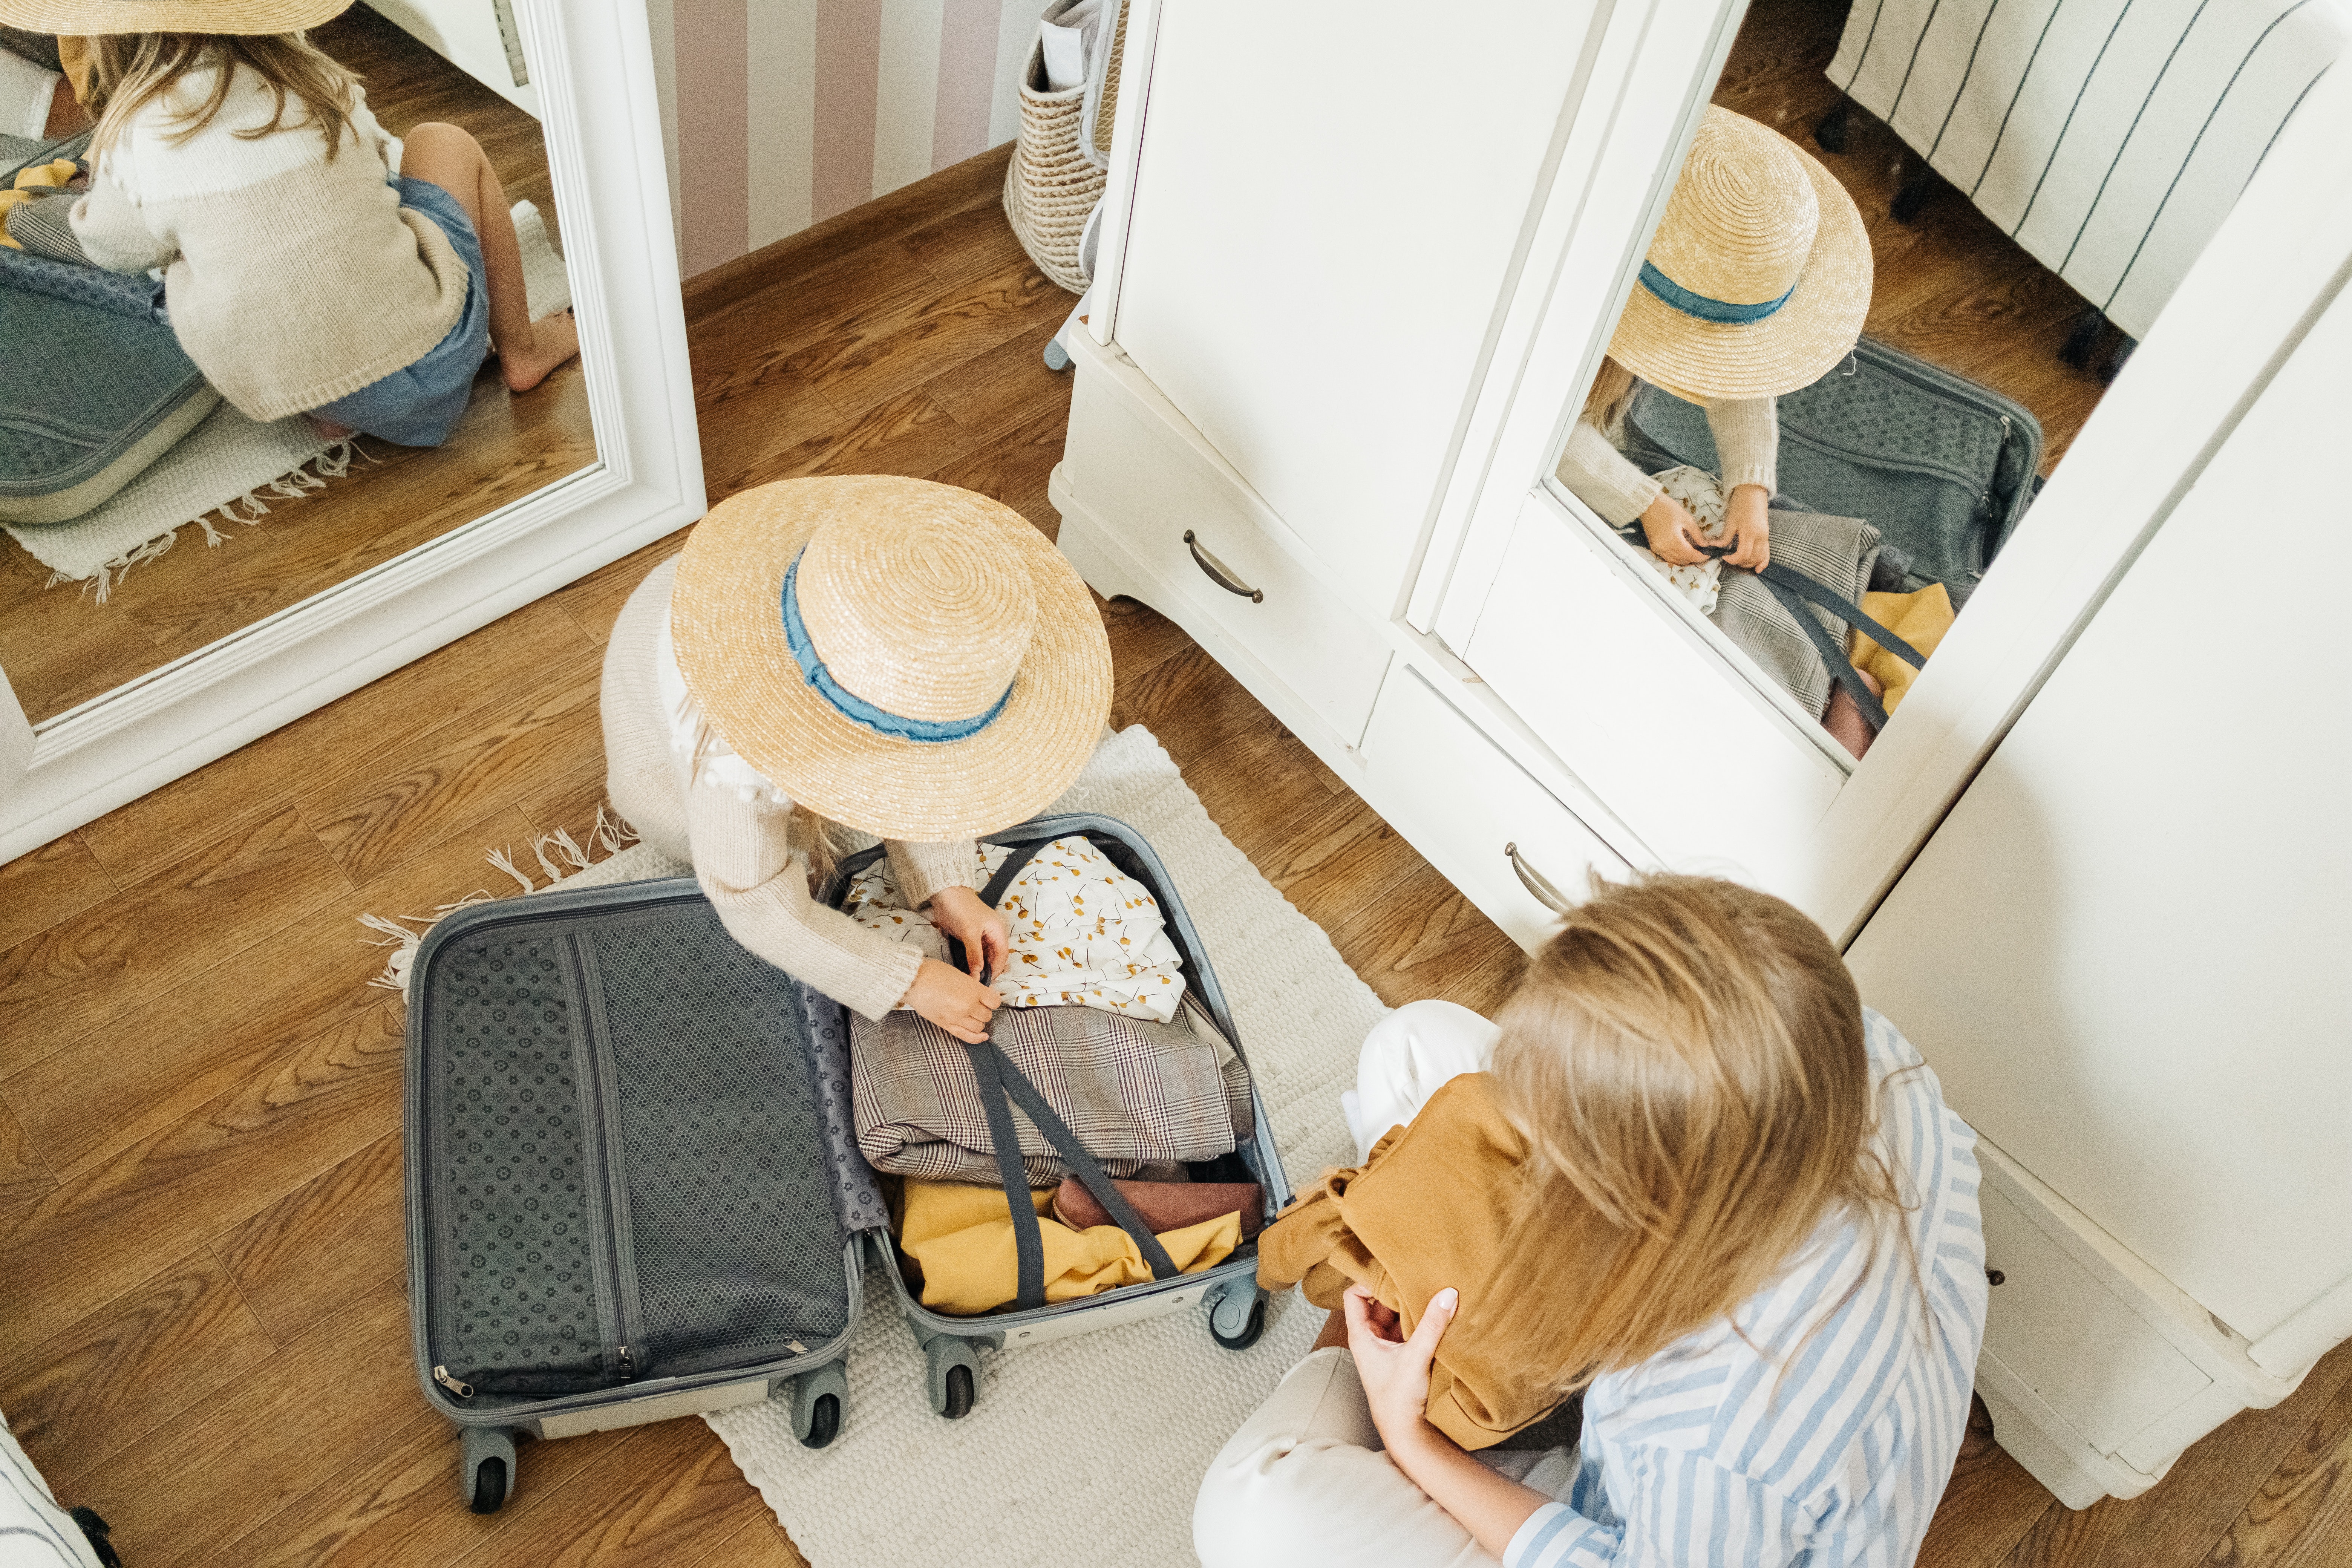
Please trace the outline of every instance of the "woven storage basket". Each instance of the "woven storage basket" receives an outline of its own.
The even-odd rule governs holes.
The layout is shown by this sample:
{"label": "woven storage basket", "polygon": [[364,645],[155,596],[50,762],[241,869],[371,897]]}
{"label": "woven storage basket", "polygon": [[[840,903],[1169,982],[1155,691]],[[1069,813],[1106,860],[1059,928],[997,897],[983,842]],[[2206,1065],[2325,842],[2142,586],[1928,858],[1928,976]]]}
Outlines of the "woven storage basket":
{"label": "woven storage basket", "polygon": [[1093,124],[1093,157],[1086,144],[1085,86],[1060,91],[1039,90],[1034,84],[1045,80],[1041,43],[1033,43],[1019,85],[1021,121],[1003,193],[1003,205],[1012,227],[1031,260],[1055,283],[1075,293],[1083,293],[1089,281],[1080,264],[1080,242],[1088,217],[1104,193],[1126,26],[1126,7],[1118,10],[1101,99]]}

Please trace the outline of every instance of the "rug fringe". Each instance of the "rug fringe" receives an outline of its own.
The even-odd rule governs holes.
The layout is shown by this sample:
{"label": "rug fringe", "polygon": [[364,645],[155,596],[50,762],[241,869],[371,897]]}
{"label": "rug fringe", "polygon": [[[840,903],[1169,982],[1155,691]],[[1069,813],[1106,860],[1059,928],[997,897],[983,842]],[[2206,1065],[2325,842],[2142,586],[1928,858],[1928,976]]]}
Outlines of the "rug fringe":
{"label": "rug fringe", "polygon": [[[606,859],[638,838],[635,831],[600,805],[585,849],[563,827],[534,837],[529,847],[550,879],[543,889],[516,865],[511,850],[493,847],[486,851],[487,862],[517,880],[525,894],[548,890],[594,864],[591,850],[602,849]],[[429,915],[385,917],[365,912],[355,918],[365,928],[382,934],[375,940],[360,939],[364,945],[393,948],[383,971],[367,982],[370,986],[405,994],[409,971],[422,939],[438,921],[457,910],[503,897],[485,889],[476,889],[453,902],[437,906]],[[565,868],[560,869],[551,856],[561,859]]]}
{"label": "rug fringe", "polygon": [[260,493],[298,500],[326,488],[330,479],[347,476],[355,458],[372,463],[379,461],[361,449],[354,439],[345,438],[273,479],[150,539],[104,563],[89,577],[74,579],[53,570],[44,587],[52,587],[64,581],[79,581],[86,594],[95,585],[95,603],[104,604],[131,566],[160,557],[173,546],[179,529],[193,525],[204,531],[208,546],[218,547],[228,538],[213,521],[213,510],[225,521],[255,527],[271,511]]}

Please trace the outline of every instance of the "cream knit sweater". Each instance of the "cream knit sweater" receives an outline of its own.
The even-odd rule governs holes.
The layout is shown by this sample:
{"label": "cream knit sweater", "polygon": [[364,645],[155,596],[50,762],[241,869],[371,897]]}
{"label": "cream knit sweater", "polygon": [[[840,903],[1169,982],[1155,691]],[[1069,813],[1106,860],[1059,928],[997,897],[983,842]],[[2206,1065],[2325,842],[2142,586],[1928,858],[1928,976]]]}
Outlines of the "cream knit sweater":
{"label": "cream knit sweater", "polygon": [[[1559,480],[1612,527],[1622,528],[1636,521],[1660,493],[1659,482],[1625,458],[1615,443],[1623,438],[1622,426],[1605,433],[1580,420],[1573,428],[1557,471]],[[1776,399],[1766,398],[1710,403],[1706,412],[1722,470],[1717,476],[1726,497],[1740,484],[1760,484],[1768,493],[1776,488],[1778,436]]]}
{"label": "cream knit sweater", "polygon": [[222,395],[249,417],[265,421],[319,407],[415,363],[446,336],[464,308],[469,271],[438,226],[421,214],[403,210],[387,174],[396,167],[399,143],[380,128],[353,86],[353,130],[331,159],[324,138],[308,120],[247,141],[235,133],[268,123],[274,98],[257,74],[239,67],[221,112],[195,136],[174,142],[171,118],[206,100],[218,70],[199,68],[139,111],[99,157],[89,194],[75,205],[71,224],[92,261],[119,272],[166,268],[166,304],[182,347]]}
{"label": "cream knit sweater", "polygon": [[[913,980],[923,953],[815,902],[789,840],[792,804],[781,792],[714,780],[673,743],[673,726],[660,692],[661,633],[669,617],[676,558],[656,566],[627,599],[614,626],[604,665],[601,702],[611,802],[645,841],[690,864],[727,929],[745,948],[868,1017],[877,1019],[898,1003]],[[910,906],[919,908],[944,887],[977,886],[975,846],[968,840],[941,844],[887,843],[894,880]]]}

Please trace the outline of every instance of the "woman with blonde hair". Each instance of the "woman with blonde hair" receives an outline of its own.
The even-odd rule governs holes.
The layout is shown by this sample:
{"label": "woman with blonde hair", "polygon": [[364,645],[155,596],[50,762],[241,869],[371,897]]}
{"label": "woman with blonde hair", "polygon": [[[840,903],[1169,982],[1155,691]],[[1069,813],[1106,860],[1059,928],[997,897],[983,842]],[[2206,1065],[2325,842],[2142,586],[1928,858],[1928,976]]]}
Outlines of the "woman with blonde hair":
{"label": "woman with blonde hair", "polygon": [[577,353],[577,331],[567,316],[530,320],[517,237],[501,185],[476,140],[456,125],[423,123],[398,141],[376,124],[357,78],[312,44],[303,32],[348,8],[349,0],[0,0],[0,24],[61,35],[78,98],[97,115],[89,191],[73,207],[71,227],[93,263],[121,272],[164,269],[167,308],[182,348],[228,403],[258,422],[305,413],[330,437],[362,433],[402,445],[434,447],[447,440],[468,405],[476,374],[494,348],[509,391],[525,392]]}
{"label": "woman with blonde hair", "polygon": [[[1349,1111],[1366,1165],[1331,1174],[1261,1237],[1261,1272],[1308,1227],[1346,1291],[1324,1338],[1212,1463],[1195,1510],[1196,1545],[1206,1568],[1306,1562],[1557,1568],[1605,1564],[1902,1564],[1916,1555],[1963,1436],[1988,1297],[1971,1131],[1943,1105],[1937,1079],[1887,1021],[1866,1011],[1827,935],[1785,901],[1725,881],[1663,875],[1598,891],[1534,957],[1496,1026],[1448,1003],[1418,1002],[1391,1015],[1368,1037]],[[1463,1445],[1508,1439],[1476,1426],[1497,1409],[1516,1426],[1575,1392],[1582,1394],[1580,1440],[1570,1449],[1474,1453]],[[1437,1288],[1427,1258],[1461,1271]],[[1381,1173],[1419,1172],[1402,1191]]]}

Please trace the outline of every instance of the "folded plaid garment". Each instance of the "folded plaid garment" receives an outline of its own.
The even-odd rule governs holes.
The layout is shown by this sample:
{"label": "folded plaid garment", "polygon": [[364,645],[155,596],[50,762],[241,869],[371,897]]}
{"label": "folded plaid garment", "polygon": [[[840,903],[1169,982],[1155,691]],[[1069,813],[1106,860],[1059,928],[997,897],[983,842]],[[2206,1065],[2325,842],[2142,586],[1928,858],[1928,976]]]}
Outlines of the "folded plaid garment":
{"label": "folded plaid garment", "polygon": [[[1195,999],[1190,996],[1169,1024],[1080,1006],[1005,1007],[996,1013],[992,1041],[1032,1082],[1109,1174],[1122,1177],[1168,1163],[1210,1161],[1234,1150],[1253,1130],[1246,1068]],[[913,1013],[898,1011],[876,1023],[851,1014],[852,1100],[859,1148],[877,1170],[906,1175],[998,1185],[1001,1180],[971,1058],[961,1041]],[[1013,1110],[1030,1186],[1056,1186],[1070,1169],[1016,1106]]]}

